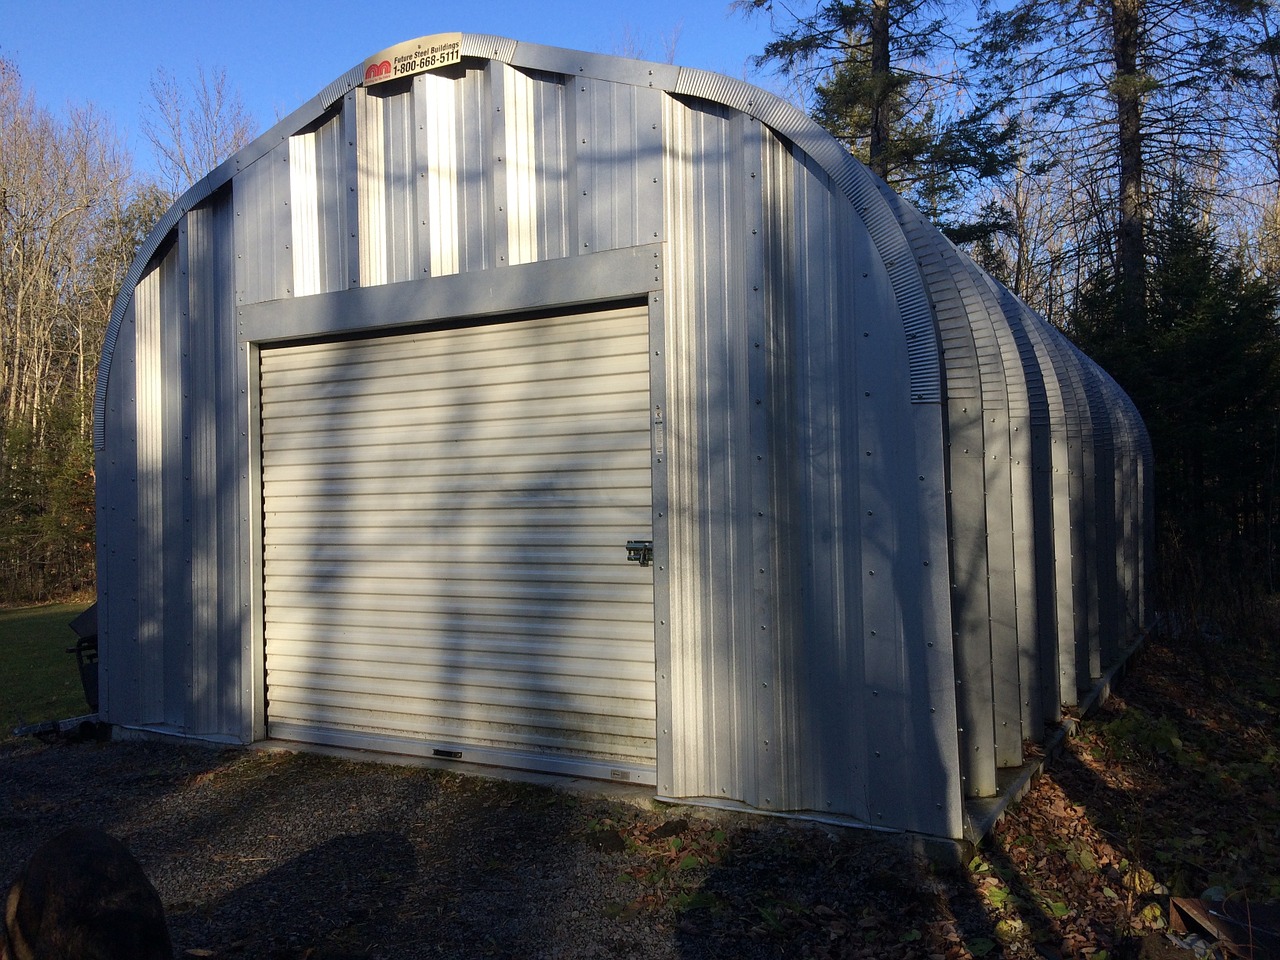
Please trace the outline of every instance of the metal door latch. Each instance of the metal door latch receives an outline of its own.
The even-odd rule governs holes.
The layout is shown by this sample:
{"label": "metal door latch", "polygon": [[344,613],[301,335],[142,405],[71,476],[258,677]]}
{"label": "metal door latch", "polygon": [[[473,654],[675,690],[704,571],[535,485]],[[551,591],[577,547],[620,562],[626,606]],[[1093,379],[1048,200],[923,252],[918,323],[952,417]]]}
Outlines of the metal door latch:
{"label": "metal door latch", "polygon": [[647,566],[651,564],[653,557],[653,540],[629,540],[627,544],[627,560],[638,563],[642,566]]}

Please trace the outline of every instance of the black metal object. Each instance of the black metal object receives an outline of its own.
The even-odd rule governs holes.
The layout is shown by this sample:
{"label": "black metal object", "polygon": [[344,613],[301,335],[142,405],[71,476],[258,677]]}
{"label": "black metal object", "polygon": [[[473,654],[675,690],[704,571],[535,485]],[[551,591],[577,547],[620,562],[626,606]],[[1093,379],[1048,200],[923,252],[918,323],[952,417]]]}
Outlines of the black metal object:
{"label": "black metal object", "polygon": [[75,653],[86,701],[91,709],[96,712],[99,708],[97,603],[95,603],[72,621],[69,625],[79,638],[75,646],[67,648],[67,653]]}
{"label": "black metal object", "polygon": [[642,566],[648,566],[653,560],[653,540],[632,540],[627,542],[627,560],[638,563]]}

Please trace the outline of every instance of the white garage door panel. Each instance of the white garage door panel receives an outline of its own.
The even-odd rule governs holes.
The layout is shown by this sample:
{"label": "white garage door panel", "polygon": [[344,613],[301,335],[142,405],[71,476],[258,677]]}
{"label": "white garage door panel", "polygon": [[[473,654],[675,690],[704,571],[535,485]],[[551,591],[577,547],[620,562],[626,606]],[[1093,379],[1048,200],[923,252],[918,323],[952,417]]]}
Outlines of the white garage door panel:
{"label": "white garage door panel", "polygon": [[449,756],[653,783],[655,698],[652,570],[626,561],[626,541],[651,538],[647,312],[634,308],[368,340],[262,350],[265,629],[269,736]]}

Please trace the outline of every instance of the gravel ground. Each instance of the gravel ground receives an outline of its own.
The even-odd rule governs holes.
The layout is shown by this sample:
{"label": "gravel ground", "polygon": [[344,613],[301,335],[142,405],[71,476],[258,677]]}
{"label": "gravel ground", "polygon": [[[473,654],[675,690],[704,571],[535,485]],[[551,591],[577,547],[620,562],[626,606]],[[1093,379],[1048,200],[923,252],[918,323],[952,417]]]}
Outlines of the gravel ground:
{"label": "gravel ground", "polygon": [[55,743],[0,741],[0,882],[7,885],[39,843],[72,824],[98,826],[127,843],[150,876],[165,906],[177,956],[257,957],[326,960],[351,957],[690,958],[955,956],[957,945],[990,936],[989,921],[962,876],[941,876],[883,836],[776,819],[657,805],[441,771],[312,755],[209,748],[160,742]]}

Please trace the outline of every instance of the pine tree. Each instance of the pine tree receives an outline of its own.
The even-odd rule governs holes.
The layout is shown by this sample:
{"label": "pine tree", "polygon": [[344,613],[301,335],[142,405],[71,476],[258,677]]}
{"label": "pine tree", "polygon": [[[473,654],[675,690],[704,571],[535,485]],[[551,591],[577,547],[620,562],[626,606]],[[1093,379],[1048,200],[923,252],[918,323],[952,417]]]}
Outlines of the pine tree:
{"label": "pine tree", "polygon": [[[807,15],[793,15],[757,60],[757,66],[775,66],[810,90],[812,115],[874,172],[960,239],[972,239],[999,226],[966,209],[973,183],[1005,173],[1016,161],[1016,126],[1001,114],[1001,101],[967,94],[961,63],[963,31],[955,5],[935,0],[826,0]],[[772,0],[741,0],[739,7],[776,13]]]}
{"label": "pine tree", "polygon": [[[1093,181],[1086,190],[1097,208],[1090,214],[1111,220],[1111,264],[1122,309],[1115,319],[1125,330],[1139,329],[1145,321],[1148,203],[1154,186],[1168,183],[1176,166],[1203,158],[1206,164],[1216,163],[1221,152],[1217,145],[1232,122],[1228,89],[1258,79],[1247,63],[1257,48],[1248,20],[1258,4],[1253,0],[1020,0],[1004,5],[985,0],[981,60],[992,83],[1001,83],[1035,121],[1029,134],[1091,160]],[[1064,157],[1040,157],[1050,167],[1061,168]]]}
{"label": "pine tree", "polygon": [[1177,178],[1158,210],[1149,238],[1150,256],[1145,327],[1127,331],[1115,321],[1125,305],[1116,284],[1106,275],[1081,295],[1072,336],[1111,373],[1133,398],[1147,423],[1155,450],[1157,506],[1168,530],[1220,557],[1249,558],[1256,568],[1274,533],[1275,464],[1280,445],[1280,329],[1277,325],[1280,292],[1273,284],[1246,271],[1238,258],[1228,255],[1185,180]]}

